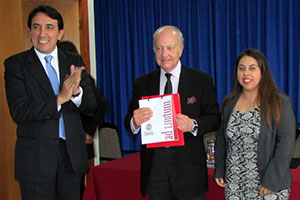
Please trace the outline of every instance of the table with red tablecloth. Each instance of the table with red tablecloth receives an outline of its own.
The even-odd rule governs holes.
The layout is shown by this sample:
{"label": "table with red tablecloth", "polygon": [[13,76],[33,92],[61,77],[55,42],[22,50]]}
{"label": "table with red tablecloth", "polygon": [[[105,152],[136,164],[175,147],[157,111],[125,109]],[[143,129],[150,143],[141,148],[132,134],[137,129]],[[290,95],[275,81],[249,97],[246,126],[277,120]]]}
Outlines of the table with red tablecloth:
{"label": "table with red tablecloth", "polygon": [[[142,197],[140,190],[140,164],[139,153],[135,153],[116,160],[111,161],[91,168],[89,174],[87,185],[85,190],[83,200],[118,200],[120,199],[125,200],[148,200],[148,197]],[[224,192],[223,188],[218,187],[213,180],[213,168],[208,168],[208,173],[209,189],[207,193],[207,200],[224,200]],[[300,200],[300,166],[296,169],[291,169],[293,180],[291,191],[290,200]]]}

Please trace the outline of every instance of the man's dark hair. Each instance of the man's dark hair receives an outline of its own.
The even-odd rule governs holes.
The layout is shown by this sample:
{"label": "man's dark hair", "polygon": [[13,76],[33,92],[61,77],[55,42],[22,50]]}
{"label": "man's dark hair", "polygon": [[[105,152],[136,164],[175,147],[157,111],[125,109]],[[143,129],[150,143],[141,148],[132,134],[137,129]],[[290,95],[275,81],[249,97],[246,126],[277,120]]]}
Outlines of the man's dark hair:
{"label": "man's dark hair", "polygon": [[57,20],[59,30],[62,30],[64,27],[63,19],[60,13],[54,8],[50,6],[46,5],[39,5],[39,6],[32,10],[28,17],[28,21],[27,24],[29,29],[31,29],[32,18],[39,12],[41,12],[45,14],[51,18]]}

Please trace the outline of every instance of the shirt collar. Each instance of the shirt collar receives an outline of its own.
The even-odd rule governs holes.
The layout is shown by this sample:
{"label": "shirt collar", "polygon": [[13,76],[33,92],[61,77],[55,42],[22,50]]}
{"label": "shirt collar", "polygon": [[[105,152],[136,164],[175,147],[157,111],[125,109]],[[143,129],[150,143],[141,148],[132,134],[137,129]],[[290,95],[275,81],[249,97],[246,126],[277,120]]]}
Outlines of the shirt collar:
{"label": "shirt collar", "polygon": [[35,52],[42,63],[46,63],[45,58],[45,56],[50,55],[53,57],[53,60],[57,61],[58,56],[57,53],[57,46],[55,46],[55,49],[49,54],[44,54],[40,52],[35,48],[34,47]]}

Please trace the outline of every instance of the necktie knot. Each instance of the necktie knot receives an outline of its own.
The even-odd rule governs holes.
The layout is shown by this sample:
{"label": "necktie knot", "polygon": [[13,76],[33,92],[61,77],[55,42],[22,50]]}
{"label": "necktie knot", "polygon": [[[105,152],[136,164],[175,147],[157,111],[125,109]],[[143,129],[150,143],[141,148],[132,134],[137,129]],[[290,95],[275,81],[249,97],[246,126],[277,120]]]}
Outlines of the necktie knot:
{"label": "necktie knot", "polygon": [[172,74],[170,73],[166,73],[165,75],[168,81],[169,80],[170,80]]}
{"label": "necktie knot", "polygon": [[52,56],[50,55],[46,56],[45,55],[46,64],[51,64]]}

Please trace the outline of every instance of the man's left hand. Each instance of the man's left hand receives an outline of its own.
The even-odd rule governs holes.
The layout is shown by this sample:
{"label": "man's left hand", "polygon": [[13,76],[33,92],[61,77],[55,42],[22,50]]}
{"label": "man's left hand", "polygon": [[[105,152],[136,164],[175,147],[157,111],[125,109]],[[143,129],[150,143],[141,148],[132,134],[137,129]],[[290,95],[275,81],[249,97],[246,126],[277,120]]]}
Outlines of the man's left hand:
{"label": "man's left hand", "polygon": [[177,128],[182,131],[185,132],[191,132],[193,128],[194,124],[194,121],[186,115],[182,114],[178,114],[176,115],[177,123]]}
{"label": "man's left hand", "polygon": [[79,86],[81,79],[81,75],[82,71],[86,68],[84,66],[78,67],[76,67],[73,65],[70,66],[71,75],[70,75],[72,78],[73,86],[73,90],[72,94],[75,95],[77,95],[78,94],[80,90],[79,91]]}

